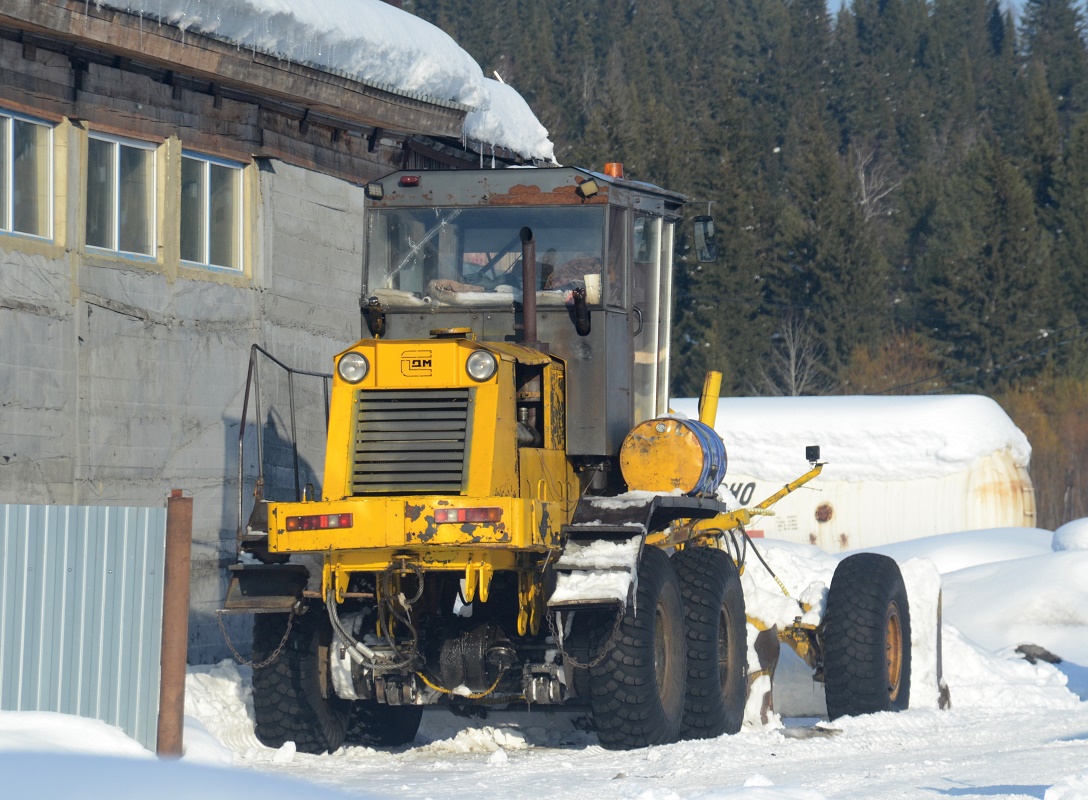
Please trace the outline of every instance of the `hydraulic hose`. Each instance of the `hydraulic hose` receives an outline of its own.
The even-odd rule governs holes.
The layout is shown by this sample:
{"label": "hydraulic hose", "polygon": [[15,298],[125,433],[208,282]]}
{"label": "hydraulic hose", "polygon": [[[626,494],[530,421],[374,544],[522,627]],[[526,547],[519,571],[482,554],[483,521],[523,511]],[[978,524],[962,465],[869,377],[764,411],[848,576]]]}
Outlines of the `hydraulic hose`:
{"label": "hydraulic hose", "polygon": [[348,653],[355,662],[361,665],[371,667],[375,666],[375,662],[382,661],[383,657],[361,642],[357,640],[343,627],[336,610],[335,591],[330,588],[326,600],[326,607],[329,618],[334,630],[338,635],[348,646]]}

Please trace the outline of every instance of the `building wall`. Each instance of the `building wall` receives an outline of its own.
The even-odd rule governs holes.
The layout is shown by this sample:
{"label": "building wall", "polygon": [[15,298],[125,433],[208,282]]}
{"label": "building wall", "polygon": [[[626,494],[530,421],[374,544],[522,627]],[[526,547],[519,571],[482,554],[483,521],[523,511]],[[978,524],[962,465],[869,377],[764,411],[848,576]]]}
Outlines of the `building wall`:
{"label": "building wall", "polygon": [[[464,156],[425,135],[448,136],[460,131],[466,111],[404,98],[302,65],[295,65],[163,25],[148,28],[135,16],[64,0],[49,0],[48,6],[21,2],[0,11],[0,124],[19,115],[51,128],[51,229],[41,237],[0,229],[0,503],[75,505],[159,505],[176,488],[195,499],[189,661],[203,664],[228,655],[213,612],[221,606],[241,517],[248,517],[258,471],[257,444],[264,444],[265,497],[289,499],[296,489],[290,440],[299,441],[300,483],[320,484],[323,467],[324,395],[320,378],[295,376],[293,421],[286,373],[260,357],[260,420],[251,395],[239,486],[239,438],[251,347],[258,344],[290,368],[330,372],[333,355],[360,337],[363,184],[407,164],[419,168],[457,165]],[[144,256],[87,247],[89,137],[112,137],[151,149],[154,175],[154,247]],[[228,161],[240,170],[242,256],[238,269],[204,267],[182,260],[183,158],[195,154]],[[248,619],[229,618],[228,628],[248,653]],[[229,64],[232,77],[221,84],[213,65]]]}
{"label": "building wall", "polygon": [[[269,159],[249,170],[252,219],[251,250],[244,274],[230,274],[165,263],[168,259],[141,259],[90,252],[80,244],[81,193],[63,190],[79,181],[82,131],[63,121],[55,131],[57,223],[53,242],[6,234],[0,240],[0,503],[156,505],[177,487],[194,497],[194,545],[190,660],[203,663],[226,654],[214,617],[225,593],[225,565],[234,560],[238,513],[238,436],[250,346],[258,343],[290,367],[329,372],[332,355],[360,336],[358,303],[362,253],[362,188],[342,180]],[[269,474],[269,493],[293,491],[288,450],[290,422],[286,380],[276,369],[264,368],[261,377],[265,419],[275,426],[265,437],[266,458],[282,468]],[[320,381],[296,379],[297,431],[309,481],[320,483],[324,421]],[[256,473],[255,432],[251,426],[245,460],[247,497]],[[164,220],[174,212],[167,201]]]}

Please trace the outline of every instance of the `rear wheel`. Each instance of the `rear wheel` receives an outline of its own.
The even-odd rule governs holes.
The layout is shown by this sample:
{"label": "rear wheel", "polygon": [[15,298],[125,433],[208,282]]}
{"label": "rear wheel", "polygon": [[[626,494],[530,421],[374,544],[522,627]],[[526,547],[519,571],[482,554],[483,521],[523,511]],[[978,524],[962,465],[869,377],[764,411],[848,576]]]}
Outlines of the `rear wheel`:
{"label": "rear wheel", "polygon": [[[292,740],[300,752],[318,754],[336,751],[343,743],[352,703],[335,695],[329,670],[329,649],[331,641],[331,626],[319,605],[294,619],[281,654],[267,666],[255,668],[253,672],[253,693],[256,736],[264,745],[277,748]],[[287,614],[259,614],[254,617],[253,659],[256,664],[264,661],[279,647],[288,623]]]}
{"label": "rear wheel", "polygon": [[599,664],[590,668],[588,678],[594,722],[601,745],[608,749],[627,749],[674,742],[679,738],[685,698],[686,654],[682,603],[676,573],[667,555],[656,548],[646,547],[639,564],[636,602],[627,608],[609,652]]}
{"label": "rear wheel", "polygon": [[901,710],[908,707],[911,675],[910,614],[905,586],[898,565],[890,558],[878,554],[865,553],[847,557],[836,569],[828,596],[826,613],[822,628],[825,670],[825,691],[828,714],[831,719],[842,716]]}
{"label": "rear wheel", "polygon": [[346,738],[349,743],[381,747],[394,747],[410,743],[414,740],[420,725],[423,709],[422,705],[389,706],[372,700],[354,702]]}
{"label": "rear wheel", "polygon": [[747,691],[747,651],[744,597],[737,568],[724,551],[702,547],[690,547],[673,556],[682,591],[687,647],[687,674],[685,707],[681,731],[682,738],[710,738],[737,733],[742,725]]}

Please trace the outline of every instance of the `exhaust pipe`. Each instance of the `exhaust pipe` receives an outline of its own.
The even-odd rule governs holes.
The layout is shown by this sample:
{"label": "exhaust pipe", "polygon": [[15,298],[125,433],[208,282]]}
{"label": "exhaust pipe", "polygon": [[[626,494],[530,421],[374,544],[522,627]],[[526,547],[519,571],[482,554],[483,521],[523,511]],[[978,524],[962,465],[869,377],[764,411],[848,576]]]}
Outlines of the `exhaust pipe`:
{"label": "exhaust pipe", "polygon": [[537,308],[536,287],[537,277],[536,254],[536,245],[532,230],[528,227],[523,227],[520,232],[522,246],[523,344],[532,347],[537,347]]}

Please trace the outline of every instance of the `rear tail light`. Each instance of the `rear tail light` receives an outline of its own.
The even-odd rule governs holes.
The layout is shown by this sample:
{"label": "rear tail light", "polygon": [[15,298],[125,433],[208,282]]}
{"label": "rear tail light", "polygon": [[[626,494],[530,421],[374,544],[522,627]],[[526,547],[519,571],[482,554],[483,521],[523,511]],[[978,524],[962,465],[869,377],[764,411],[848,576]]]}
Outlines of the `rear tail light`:
{"label": "rear tail light", "polygon": [[301,531],[351,528],[353,524],[353,514],[333,514],[331,515],[317,515],[286,517],[286,531]]}
{"label": "rear tail light", "polygon": [[452,508],[436,509],[434,516],[435,524],[448,523],[471,523],[500,522],[502,517],[502,509],[495,507],[481,507],[477,508]]}

